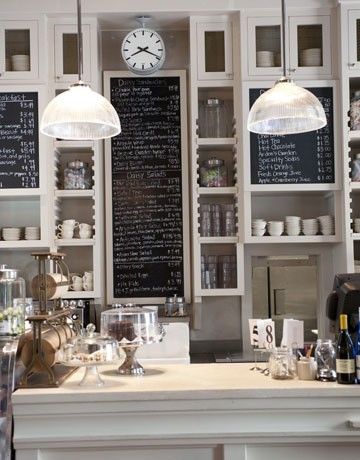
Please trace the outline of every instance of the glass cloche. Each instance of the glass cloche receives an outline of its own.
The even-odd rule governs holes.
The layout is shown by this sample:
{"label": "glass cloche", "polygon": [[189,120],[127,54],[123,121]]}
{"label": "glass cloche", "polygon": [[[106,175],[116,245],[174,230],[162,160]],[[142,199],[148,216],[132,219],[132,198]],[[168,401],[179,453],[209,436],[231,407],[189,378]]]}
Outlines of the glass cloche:
{"label": "glass cloche", "polygon": [[101,335],[111,337],[117,341],[126,354],[125,360],[119,369],[119,374],[134,375],[144,375],[144,368],[139,364],[135,357],[136,349],[141,345],[160,342],[164,335],[164,331],[158,320],[157,307],[142,307],[131,304],[123,305],[119,304],[115,304],[112,309],[101,312]]}
{"label": "glass cloche", "polygon": [[114,363],[120,360],[119,350],[117,341],[110,337],[105,337],[95,332],[95,325],[89,324],[86,328],[85,334],[75,337],[62,346],[59,356],[59,361],[66,366],[85,367],[85,374],[79,385],[89,385],[101,386],[105,383],[101,378],[98,372],[97,366]]}

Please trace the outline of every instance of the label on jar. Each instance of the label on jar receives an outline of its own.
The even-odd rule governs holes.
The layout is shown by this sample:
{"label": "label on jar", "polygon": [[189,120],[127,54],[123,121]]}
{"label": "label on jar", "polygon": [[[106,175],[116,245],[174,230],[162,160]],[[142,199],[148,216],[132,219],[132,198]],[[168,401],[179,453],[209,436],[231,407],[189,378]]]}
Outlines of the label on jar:
{"label": "label on jar", "polygon": [[339,373],[347,374],[354,373],[355,371],[355,360],[353,359],[336,359],[336,372]]}
{"label": "label on jar", "polygon": [[356,376],[359,381],[360,379],[360,355],[357,355],[356,358]]}

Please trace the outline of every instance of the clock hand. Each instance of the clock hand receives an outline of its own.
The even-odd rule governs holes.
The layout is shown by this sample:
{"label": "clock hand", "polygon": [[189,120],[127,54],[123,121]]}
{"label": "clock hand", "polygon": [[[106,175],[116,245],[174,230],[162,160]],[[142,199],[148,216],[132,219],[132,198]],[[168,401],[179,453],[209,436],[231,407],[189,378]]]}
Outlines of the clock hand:
{"label": "clock hand", "polygon": [[160,60],[160,57],[157,55],[147,50],[148,47],[144,48],[143,51],[145,51],[147,53],[152,55],[156,57]]}
{"label": "clock hand", "polygon": [[137,48],[140,50],[136,52],[131,55],[132,56],[139,54],[139,53],[147,50],[148,46],[144,48],[143,48],[139,46]]}

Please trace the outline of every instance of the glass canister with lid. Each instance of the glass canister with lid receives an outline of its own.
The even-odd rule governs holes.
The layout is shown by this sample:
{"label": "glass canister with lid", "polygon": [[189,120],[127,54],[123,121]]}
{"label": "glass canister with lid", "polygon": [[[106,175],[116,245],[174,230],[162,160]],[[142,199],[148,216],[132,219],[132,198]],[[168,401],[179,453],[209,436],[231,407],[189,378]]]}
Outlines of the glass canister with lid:
{"label": "glass canister with lid", "polygon": [[353,130],[360,130],[360,91],[355,91],[350,104],[350,129]]}
{"label": "glass canister with lid", "polygon": [[230,130],[229,115],[224,100],[218,99],[220,98],[211,97],[200,103],[199,114],[199,137],[204,138],[223,138],[231,136]]}
{"label": "glass canister with lid", "polygon": [[64,170],[64,189],[67,190],[90,189],[92,185],[92,177],[91,170],[89,164],[79,160],[67,162],[67,166]]}
{"label": "glass canister with lid", "polygon": [[18,275],[18,270],[9,268],[0,269],[0,337],[9,336],[15,337],[23,333],[25,329],[25,301],[26,293],[25,280]]}
{"label": "glass canister with lid", "polygon": [[225,187],[228,185],[227,176],[227,169],[224,160],[213,157],[208,159],[203,162],[200,168],[200,183],[202,187]]}

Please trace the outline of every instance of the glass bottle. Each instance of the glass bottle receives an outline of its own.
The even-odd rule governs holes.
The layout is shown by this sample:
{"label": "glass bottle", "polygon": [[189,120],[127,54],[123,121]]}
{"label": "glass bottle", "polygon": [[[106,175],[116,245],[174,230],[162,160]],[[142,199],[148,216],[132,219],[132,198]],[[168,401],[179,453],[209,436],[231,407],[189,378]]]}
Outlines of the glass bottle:
{"label": "glass bottle", "polygon": [[360,180],[360,153],[357,153],[355,157],[356,158],[352,160],[351,165],[351,180],[354,182],[359,182]]}
{"label": "glass bottle", "polygon": [[64,190],[90,189],[92,184],[91,171],[88,163],[83,162],[79,160],[67,162],[67,166],[64,170]]}
{"label": "glass bottle", "polygon": [[337,382],[341,384],[355,384],[355,355],[354,350],[353,343],[349,334],[348,329],[347,315],[341,313],[340,318],[340,331],[337,342],[336,361],[336,366]]}
{"label": "glass bottle", "polygon": [[25,295],[26,291],[24,279],[18,275],[18,270],[14,269],[0,269],[0,337],[15,337],[23,333],[25,329]]}
{"label": "glass bottle", "polygon": [[200,104],[199,123],[199,137],[206,138],[223,138],[231,136],[229,126],[229,118],[224,101],[217,98],[209,98]]}
{"label": "glass bottle", "polygon": [[353,130],[360,130],[360,91],[355,91],[355,92],[351,100],[350,107],[350,129]]}
{"label": "glass bottle", "polygon": [[331,340],[327,339],[317,339],[317,345],[315,351],[315,360],[317,364],[317,379],[321,381],[336,381],[336,354],[335,349]]}

